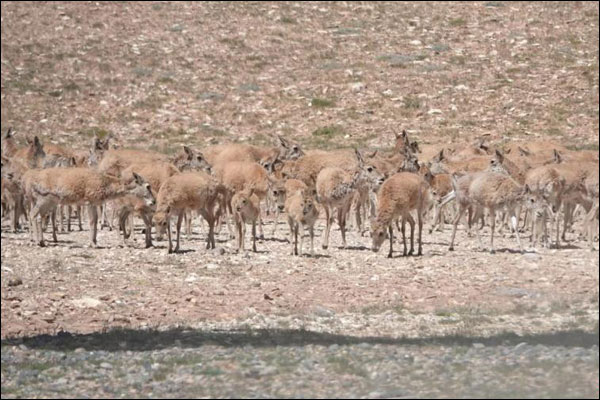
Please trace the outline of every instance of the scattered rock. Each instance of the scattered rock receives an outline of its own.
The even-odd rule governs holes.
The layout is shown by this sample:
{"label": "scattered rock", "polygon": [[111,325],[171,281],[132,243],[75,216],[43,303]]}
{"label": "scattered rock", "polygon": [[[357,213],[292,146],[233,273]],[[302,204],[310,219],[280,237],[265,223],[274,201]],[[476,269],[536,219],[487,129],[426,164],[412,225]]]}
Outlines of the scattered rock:
{"label": "scattered rock", "polygon": [[318,305],[314,307],[314,314],[320,317],[328,317],[326,318],[332,317],[335,315],[335,311],[332,310],[328,308]]}
{"label": "scattered rock", "polygon": [[88,297],[83,297],[83,298],[72,300],[73,305],[74,305],[79,308],[95,308],[101,305],[102,301],[99,300],[94,298]]}
{"label": "scattered rock", "polygon": [[20,277],[16,277],[16,278],[9,279],[7,286],[12,287],[18,286],[23,284],[23,282],[21,278]]}

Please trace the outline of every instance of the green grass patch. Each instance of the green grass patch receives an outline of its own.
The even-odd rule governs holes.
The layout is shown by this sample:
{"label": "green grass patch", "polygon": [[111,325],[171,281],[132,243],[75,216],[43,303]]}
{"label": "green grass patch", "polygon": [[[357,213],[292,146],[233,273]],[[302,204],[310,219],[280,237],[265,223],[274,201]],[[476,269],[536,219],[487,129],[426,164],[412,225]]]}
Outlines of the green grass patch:
{"label": "green grass patch", "polygon": [[280,19],[281,24],[282,23],[287,24],[295,24],[297,23],[296,19],[293,18],[288,16],[285,16]]}
{"label": "green grass patch", "polygon": [[335,29],[333,32],[334,35],[358,35],[361,33],[360,29],[356,28],[347,27],[343,27],[341,28]]}
{"label": "green grass patch", "polygon": [[403,102],[402,106],[407,109],[419,109],[421,106],[420,100],[417,96],[408,95],[403,98]]}
{"label": "green grass patch", "polygon": [[452,27],[461,27],[466,26],[467,22],[464,18],[460,17],[461,18],[456,18],[452,19],[449,21],[449,25]]}
{"label": "green grass patch", "polygon": [[151,94],[146,97],[133,103],[133,108],[143,109],[156,110],[161,107],[164,101],[163,97],[155,94]]}
{"label": "green grass patch", "polygon": [[564,134],[564,133],[560,128],[556,127],[552,126],[554,127],[551,127],[546,130],[546,134],[547,134],[551,136],[563,136]]}
{"label": "green grass patch", "polygon": [[353,363],[351,359],[343,357],[334,356],[326,358],[331,369],[336,373],[340,375],[353,375],[361,377],[367,377],[368,373],[364,368]]}
{"label": "green grass patch", "polygon": [[321,108],[332,107],[336,104],[333,100],[322,98],[313,98],[311,101],[311,106],[317,108]]}
{"label": "green grass patch", "polygon": [[386,54],[378,57],[377,58],[378,61],[383,61],[389,63],[389,66],[394,67],[398,67],[403,68],[407,67],[412,63],[416,61],[422,61],[428,57],[424,54]]}
{"label": "green grass patch", "polygon": [[449,63],[460,66],[462,66],[466,65],[467,57],[462,55],[451,55],[449,59]]}
{"label": "green grass patch", "polygon": [[161,74],[161,75],[157,80],[158,83],[166,84],[167,83],[172,83],[175,81],[174,78],[174,74],[170,73],[163,73],[165,74]]}
{"label": "green grass patch", "polygon": [[[104,128],[95,126],[91,126],[91,127],[84,128],[78,132],[78,134],[89,138],[96,137],[102,139],[108,136],[111,132],[108,130]],[[80,255],[80,257],[85,257],[82,255]]]}
{"label": "green grass patch", "polygon": [[260,86],[254,83],[246,83],[248,84],[244,84],[240,85],[238,89],[242,92],[256,92],[260,91]]}
{"label": "green grass patch", "polygon": [[134,75],[139,78],[147,77],[152,75],[153,74],[153,70],[151,68],[141,67],[134,67],[132,71],[133,75]]}
{"label": "green grass patch", "polygon": [[327,126],[319,128],[312,132],[312,136],[316,137],[320,137],[331,138],[335,136],[343,135],[344,134],[344,130],[341,126],[337,125],[329,125],[331,126]]}
{"label": "green grass patch", "polygon": [[577,151],[582,150],[600,151],[599,150],[599,143],[586,143],[588,144],[584,144],[568,145],[566,146],[568,149]]}
{"label": "green grass patch", "polygon": [[201,130],[205,135],[215,137],[220,137],[227,136],[228,132],[222,129],[214,127],[210,125],[206,124],[202,124],[200,127]]}
{"label": "green grass patch", "polygon": [[224,371],[219,368],[213,368],[209,367],[202,370],[198,371],[198,374],[206,376],[216,376],[223,375],[224,373]]}
{"label": "green grass patch", "polygon": [[232,37],[234,38],[225,38],[219,39],[219,42],[223,44],[227,45],[232,48],[238,49],[242,49],[247,47],[244,40],[243,39]]}

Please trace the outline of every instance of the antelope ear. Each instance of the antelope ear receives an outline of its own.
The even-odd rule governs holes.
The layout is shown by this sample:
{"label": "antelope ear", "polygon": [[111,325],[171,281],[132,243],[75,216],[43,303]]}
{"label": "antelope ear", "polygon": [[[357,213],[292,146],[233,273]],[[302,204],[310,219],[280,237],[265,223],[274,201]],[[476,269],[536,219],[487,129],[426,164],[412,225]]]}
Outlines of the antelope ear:
{"label": "antelope ear", "polygon": [[562,162],[562,157],[560,153],[555,149],[553,150],[554,158],[554,162],[558,164]]}
{"label": "antelope ear", "polygon": [[444,161],[444,149],[442,149],[436,157],[436,161],[441,162],[443,159]]}
{"label": "antelope ear", "polygon": [[355,154],[359,163],[361,166],[364,164],[364,160],[360,152],[356,147],[355,150]]}
{"label": "antelope ear", "polygon": [[420,148],[418,142],[416,141],[412,141],[410,145],[411,148],[414,153],[418,153],[420,152]]}
{"label": "antelope ear", "polygon": [[410,142],[408,138],[408,136],[406,130],[403,129],[402,133],[402,137],[404,142],[407,147],[410,147]]}
{"label": "antelope ear", "polygon": [[189,147],[184,145],[183,148],[184,151],[188,157],[188,159],[191,159],[194,155],[194,154],[193,150]]}
{"label": "antelope ear", "polygon": [[143,185],[145,182],[144,178],[137,174],[138,173],[132,172],[133,176],[135,180],[136,184],[141,185]]}
{"label": "antelope ear", "polygon": [[524,193],[527,194],[531,193],[531,190],[528,184],[525,184]]}
{"label": "antelope ear", "polygon": [[495,154],[498,160],[502,163],[504,159],[504,155],[502,153],[499,149],[496,149],[495,152]]}
{"label": "antelope ear", "polygon": [[518,146],[518,149],[521,156],[529,156],[531,153],[529,151],[525,149],[520,146]]}
{"label": "antelope ear", "polygon": [[479,148],[487,152],[489,150],[489,146],[486,143],[484,138],[482,138],[480,139]]}
{"label": "antelope ear", "polygon": [[12,129],[12,127],[9,127],[7,131],[4,136],[5,139],[7,139],[14,135]]}
{"label": "antelope ear", "polygon": [[36,147],[41,147],[41,143],[38,136],[34,136],[33,143]]}
{"label": "antelope ear", "polygon": [[280,143],[284,148],[288,148],[289,146],[289,142],[285,138],[280,135],[277,135],[277,137]]}

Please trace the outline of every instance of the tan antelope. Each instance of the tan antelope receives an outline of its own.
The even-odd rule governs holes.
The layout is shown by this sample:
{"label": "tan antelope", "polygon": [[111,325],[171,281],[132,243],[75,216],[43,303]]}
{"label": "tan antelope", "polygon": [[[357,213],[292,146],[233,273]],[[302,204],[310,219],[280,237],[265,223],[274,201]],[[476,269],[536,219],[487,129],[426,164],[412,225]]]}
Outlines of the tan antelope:
{"label": "tan antelope", "polygon": [[[429,207],[431,200],[430,186],[421,176],[413,173],[403,172],[392,176],[385,181],[379,190],[377,215],[371,225],[372,250],[377,252],[384,241],[389,238],[390,244],[388,255],[390,259],[393,254],[393,222],[399,218],[403,218],[403,229],[405,220],[412,220],[411,211],[416,211],[418,223],[418,255],[422,255],[422,237],[423,215]],[[403,236],[404,249],[403,255],[412,254],[414,250],[414,229],[411,235],[411,250],[407,253],[406,241],[404,231]]]}
{"label": "tan antelope", "polygon": [[[287,198],[285,204],[285,210],[287,214],[288,222],[290,229],[292,249],[291,255],[302,255],[303,249],[303,244],[304,230],[308,229],[310,237],[310,254],[314,257],[314,225],[319,215],[319,210],[311,191],[302,190],[296,192]],[[298,247],[298,237],[300,237],[300,242]]]}
{"label": "tan antelope", "polygon": [[364,160],[359,151],[355,149],[355,155],[357,162],[357,169],[351,174],[344,169],[337,167],[330,167],[322,169],[317,177],[316,183],[317,197],[318,201],[323,207],[325,211],[326,221],[326,227],[322,248],[327,249],[328,247],[330,231],[333,219],[333,213],[337,208],[337,219],[342,235],[342,247],[346,248],[346,221],[354,194],[360,184],[370,187],[380,185],[384,179],[384,175],[377,171],[376,167],[370,164],[365,164]]}
{"label": "tan antelope", "polygon": [[[222,210],[226,193],[225,187],[209,175],[203,172],[185,172],[171,177],[162,184],[157,197],[157,209],[153,219],[154,224],[167,230],[168,238],[168,253],[178,252],[180,247],[180,234],[184,211],[189,210],[197,210],[207,222],[209,227],[207,239],[207,249],[215,248],[214,229],[215,222]],[[177,236],[175,250],[172,246],[170,219],[172,215],[177,215]],[[218,210],[216,205],[220,206]]]}
{"label": "tan antelope", "polygon": [[253,243],[252,248],[255,253],[256,251],[256,225],[260,212],[260,199],[254,193],[253,187],[249,186],[243,190],[234,194],[231,200],[234,220],[236,227],[236,233],[238,245],[238,250],[245,251],[245,243],[246,223],[252,223],[252,237]]}
{"label": "tan antelope", "polygon": [[44,242],[41,229],[41,222],[36,225],[35,221],[37,216],[43,217],[53,207],[59,204],[66,205],[87,205],[90,225],[90,246],[96,247],[97,222],[98,218],[97,207],[109,200],[131,194],[144,199],[151,206],[155,201],[148,183],[136,173],[134,182],[126,184],[118,178],[103,174],[88,168],[62,168],[58,167],[39,170],[31,170],[26,172],[23,177],[26,195],[32,199],[32,209],[29,216],[31,229],[37,229],[37,242],[40,246],[44,246]]}

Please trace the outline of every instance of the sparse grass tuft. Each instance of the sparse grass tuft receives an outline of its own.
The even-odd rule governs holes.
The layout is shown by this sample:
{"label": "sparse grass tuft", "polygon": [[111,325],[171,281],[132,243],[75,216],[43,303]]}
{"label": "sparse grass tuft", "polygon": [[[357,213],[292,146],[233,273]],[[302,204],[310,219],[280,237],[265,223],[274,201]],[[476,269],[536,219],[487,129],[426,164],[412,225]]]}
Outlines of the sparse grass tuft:
{"label": "sparse grass tuft", "polygon": [[407,109],[419,109],[421,105],[419,98],[415,96],[409,95],[408,95],[404,97],[403,102],[403,107]]}
{"label": "sparse grass tuft", "polygon": [[282,23],[287,24],[295,24],[298,22],[295,19],[287,16],[285,16],[280,19],[281,24]]}
{"label": "sparse grass tuft", "polygon": [[84,128],[77,133],[88,138],[95,137],[102,139],[109,135],[110,131],[104,128],[99,127],[95,126],[91,126],[91,127]]}
{"label": "sparse grass tuft", "polygon": [[461,27],[466,26],[467,22],[464,18],[460,17],[461,18],[456,18],[452,19],[449,21],[449,25],[452,27]]}
{"label": "sparse grass tuft", "polygon": [[344,357],[338,356],[331,356],[333,357],[328,357],[327,361],[335,373],[342,375],[353,375],[363,377],[367,377],[368,373],[364,368],[355,364],[352,359]]}
{"label": "sparse grass tuft", "polygon": [[80,86],[74,82],[72,81],[68,81],[65,85],[64,83],[63,89],[66,91],[78,91],[80,90]]}
{"label": "sparse grass tuft", "polygon": [[335,105],[335,103],[333,100],[322,98],[313,98],[311,101],[311,106],[317,108],[322,108],[331,107]]}
{"label": "sparse grass tuft", "polygon": [[340,126],[336,125],[330,125],[332,126],[327,126],[319,128],[312,132],[312,135],[318,137],[326,137],[330,138],[336,136],[341,135],[344,133],[344,129]]}

